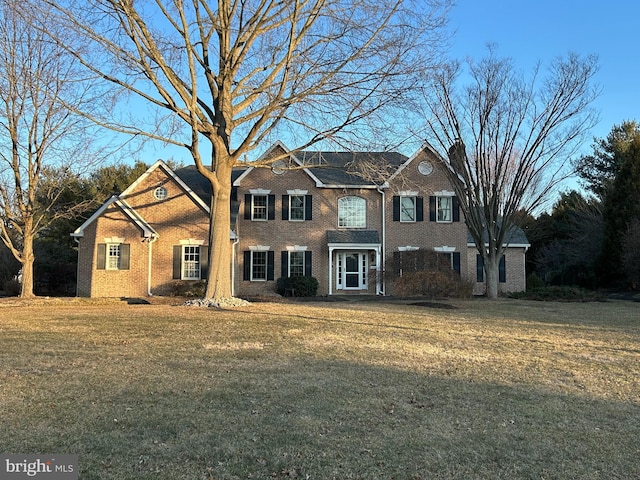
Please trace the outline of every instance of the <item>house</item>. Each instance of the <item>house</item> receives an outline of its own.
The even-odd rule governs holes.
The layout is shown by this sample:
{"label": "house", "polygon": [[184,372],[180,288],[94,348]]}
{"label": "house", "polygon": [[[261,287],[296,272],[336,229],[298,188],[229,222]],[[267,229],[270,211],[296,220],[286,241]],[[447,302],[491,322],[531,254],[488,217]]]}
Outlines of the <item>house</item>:
{"label": "house", "polygon": [[[306,275],[315,277],[319,283],[318,295],[361,294],[393,294],[393,275],[399,258],[409,258],[411,252],[436,251],[459,274],[474,285],[474,293],[484,293],[482,268],[455,196],[435,152],[427,145],[410,157],[390,152],[289,152],[278,142],[263,155],[287,154],[289,161],[278,160],[269,168],[248,168],[234,171],[232,217],[229,241],[233,243],[232,282],[235,296],[253,296],[273,293],[278,277]],[[207,269],[210,190],[206,181],[193,166],[173,170],[159,160],[121,194],[111,198],[72,234],[78,243],[78,295],[96,297],[164,295],[172,292],[177,282],[192,282],[205,278]],[[525,289],[525,254],[529,245],[521,231],[516,229],[501,263],[501,291],[518,291]]]}

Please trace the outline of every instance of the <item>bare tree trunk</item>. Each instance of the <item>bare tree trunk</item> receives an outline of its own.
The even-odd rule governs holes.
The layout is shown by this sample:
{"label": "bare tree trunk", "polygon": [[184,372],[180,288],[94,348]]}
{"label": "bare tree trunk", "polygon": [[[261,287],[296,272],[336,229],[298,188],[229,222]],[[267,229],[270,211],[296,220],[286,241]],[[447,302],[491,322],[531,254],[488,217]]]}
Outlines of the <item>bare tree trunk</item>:
{"label": "bare tree trunk", "polygon": [[211,219],[209,231],[209,267],[205,297],[215,299],[228,298],[232,297],[231,276],[231,241],[230,237],[231,225],[231,169],[227,162],[219,162],[216,172],[219,179],[214,189],[211,202]]}
{"label": "bare tree trunk", "polygon": [[20,298],[29,298],[34,297],[34,272],[33,267],[35,258],[33,250],[33,243],[34,235],[28,232],[27,225],[25,225],[25,231],[23,239],[23,248],[20,256],[22,267],[22,277]]}
{"label": "bare tree trunk", "polygon": [[484,262],[485,276],[485,294],[488,299],[496,299],[498,296],[499,272],[499,260],[497,256],[489,254]]}

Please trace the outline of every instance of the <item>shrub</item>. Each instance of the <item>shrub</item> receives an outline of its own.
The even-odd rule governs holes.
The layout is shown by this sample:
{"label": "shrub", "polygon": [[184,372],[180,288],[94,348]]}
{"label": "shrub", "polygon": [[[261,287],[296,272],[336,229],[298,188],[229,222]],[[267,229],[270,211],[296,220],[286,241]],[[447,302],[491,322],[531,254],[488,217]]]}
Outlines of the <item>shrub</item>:
{"label": "shrub", "polygon": [[545,287],[529,290],[525,292],[514,292],[509,294],[509,297],[514,298],[531,300],[548,301],[581,302],[604,301],[607,299],[600,293],[595,291],[589,290],[574,286],[545,286]]}
{"label": "shrub", "polygon": [[201,280],[197,281],[177,281],[171,284],[171,287],[169,293],[170,296],[187,297],[194,297],[199,298],[204,297],[206,284],[205,280]]}
{"label": "shrub", "polygon": [[276,280],[276,289],[277,293],[283,296],[289,291],[296,297],[307,297],[316,296],[319,285],[318,281],[315,277],[307,276],[298,276],[294,277],[281,277]]}
{"label": "shrub", "polygon": [[405,296],[419,295],[431,298],[456,297],[467,298],[472,296],[473,286],[468,282],[463,281],[457,273],[450,269],[448,270],[427,270],[411,272],[406,273],[402,276],[395,279],[394,284],[394,291],[396,295]]}
{"label": "shrub", "polygon": [[7,280],[4,284],[4,289],[5,293],[9,296],[16,296],[20,295],[21,290],[21,286],[19,282],[13,279],[11,280]]}
{"label": "shrub", "polygon": [[532,273],[527,277],[526,282],[526,286],[527,290],[534,290],[538,289],[546,287],[545,286],[545,284],[543,280],[534,273]]}

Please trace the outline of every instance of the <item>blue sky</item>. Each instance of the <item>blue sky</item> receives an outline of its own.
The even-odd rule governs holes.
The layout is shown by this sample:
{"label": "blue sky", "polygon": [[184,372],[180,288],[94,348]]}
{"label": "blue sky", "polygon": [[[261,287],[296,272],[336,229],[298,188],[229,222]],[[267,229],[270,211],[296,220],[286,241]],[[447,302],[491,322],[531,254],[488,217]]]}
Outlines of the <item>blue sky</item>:
{"label": "blue sky", "polygon": [[629,0],[615,0],[608,2],[589,0],[539,0],[535,1],[507,0],[458,0],[450,16],[450,28],[456,32],[452,40],[451,56],[462,59],[466,57],[479,58],[484,56],[488,41],[498,46],[497,55],[513,58],[517,65],[529,73],[538,60],[545,64],[554,58],[570,51],[583,55],[596,54],[599,60],[599,70],[594,80],[600,87],[602,91],[594,106],[599,111],[600,119],[582,150],[585,154],[591,152],[591,137],[604,138],[613,126],[625,120],[640,119],[640,37],[637,30],[640,17],[640,2]]}

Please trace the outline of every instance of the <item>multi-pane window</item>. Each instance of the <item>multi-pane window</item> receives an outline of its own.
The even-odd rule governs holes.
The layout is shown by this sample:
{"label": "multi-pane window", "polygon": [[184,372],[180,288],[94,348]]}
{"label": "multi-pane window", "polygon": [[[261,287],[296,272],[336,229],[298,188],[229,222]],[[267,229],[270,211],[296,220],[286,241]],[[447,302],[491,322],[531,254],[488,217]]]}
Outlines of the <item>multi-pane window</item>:
{"label": "multi-pane window", "polygon": [[267,280],[267,251],[251,251],[251,281],[260,280]]}
{"label": "multi-pane window", "polygon": [[449,196],[438,196],[436,198],[437,218],[437,222],[452,222],[453,201],[453,197]]}
{"label": "multi-pane window", "polygon": [[305,251],[290,251],[289,254],[289,259],[288,276],[291,277],[304,276],[305,272]]}
{"label": "multi-pane window", "polygon": [[366,202],[364,198],[353,196],[349,196],[347,197],[343,197],[338,200],[338,226],[345,228],[366,228]]}
{"label": "multi-pane window", "polygon": [[268,220],[268,196],[260,194],[253,194],[252,197],[252,220]]}
{"label": "multi-pane window", "polygon": [[416,197],[410,196],[400,196],[400,222],[416,222]]}
{"label": "multi-pane window", "polygon": [[121,244],[107,244],[106,254],[107,258],[106,263],[106,270],[119,270],[121,261]]}
{"label": "multi-pane window", "polygon": [[200,246],[185,245],[183,246],[182,269],[182,278],[186,280],[196,280],[200,279]]}
{"label": "multi-pane window", "polygon": [[290,205],[289,206],[289,220],[294,221],[305,221],[305,195],[290,195],[289,198]]}

